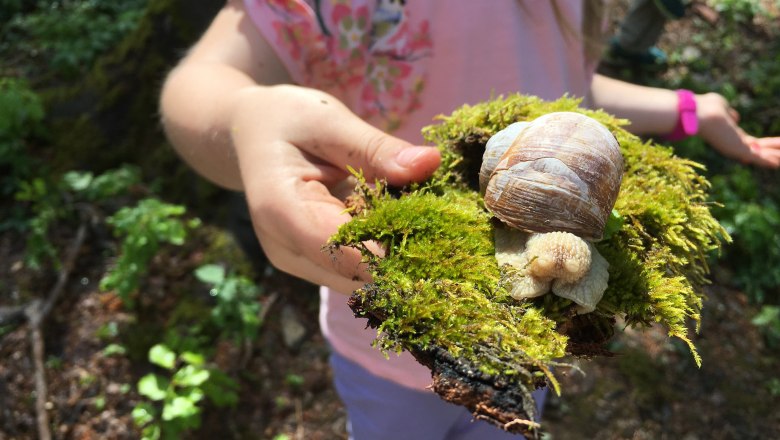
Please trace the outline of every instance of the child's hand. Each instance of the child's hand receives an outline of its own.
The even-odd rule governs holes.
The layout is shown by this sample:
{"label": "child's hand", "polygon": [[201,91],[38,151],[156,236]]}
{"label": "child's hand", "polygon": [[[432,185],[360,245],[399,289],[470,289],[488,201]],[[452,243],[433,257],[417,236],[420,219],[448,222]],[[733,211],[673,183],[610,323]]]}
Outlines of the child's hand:
{"label": "child's hand", "polygon": [[440,157],[437,148],[415,146],[386,134],[363,121],[332,96],[313,89],[286,85],[252,89],[242,93],[233,118],[232,135],[238,157],[243,183],[256,233],[270,261],[280,269],[313,282],[350,292],[370,279],[360,266],[361,256],[354,249],[345,249],[333,255],[321,249],[340,225],[350,219],[341,200],[334,195],[337,187],[348,175],[346,165],[362,170],[367,179],[384,178],[391,184],[399,185],[428,178],[439,165]]}
{"label": "child's hand", "polygon": [[713,93],[696,96],[698,112],[700,123],[700,134],[705,141],[722,154],[727,157],[735,159],[743,163],[772,168],[780,168],[780,137],[756,138],[747,134],[737,125],[739,116],[735,110],[731,108],[723,96]]}

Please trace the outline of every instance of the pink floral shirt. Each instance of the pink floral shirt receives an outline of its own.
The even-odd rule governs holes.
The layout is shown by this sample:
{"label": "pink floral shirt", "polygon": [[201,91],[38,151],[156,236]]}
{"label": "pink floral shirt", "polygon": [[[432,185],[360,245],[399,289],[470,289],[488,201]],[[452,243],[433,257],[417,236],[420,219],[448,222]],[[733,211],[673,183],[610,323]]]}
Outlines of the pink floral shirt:
{"label": "pink floral shirt", "polygon": [[431,43],[428,20],[415,21],[410,16],[411,12],[398,1],[339,1],[311,2],[291,0],[248,1],[250,14],[270,42],[276,46],[280,57],[287,66],[297,66],[289,70],[293,78],[299,84],[315,87],[341,97],[347,96],[358,114],[367,119],[377,117],[383,120],[386,129],[397,128],[402,117],[420,107],[420,96],[424,83],[424,66],[416,60],[431,56]]}
{"label": "pink floral shirt", "polygon": [[[552,100],[567,94],[587,98],[594,67],[585,58],[582,40],[576,34],[581,27],[583,2],[574,0],[556,1],[536,0],[244,0],[251,19],[276,52],[297,84],[320,89],[334,95],[369,122],[411,142],[422,143],[420,128],[431,123],[436,115],[449,113],[464,104],[474,104],[502,94],[521,92]],[[365,328],[365,320],[354,318],[346,303],[346,296],[322,287],[320,321],[322,330],[335,350],[378,375],[411,388],[422,389],[431,383],[430,371],[415,362],[408,353],[386,357],[370,346],[376,332]]]}

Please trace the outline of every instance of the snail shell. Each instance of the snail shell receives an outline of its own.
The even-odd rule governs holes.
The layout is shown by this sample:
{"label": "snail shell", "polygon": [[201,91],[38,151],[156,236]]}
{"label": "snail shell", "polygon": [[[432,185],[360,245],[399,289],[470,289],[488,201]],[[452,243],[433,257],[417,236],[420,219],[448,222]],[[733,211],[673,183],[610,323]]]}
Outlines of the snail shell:
{"label": "snail shell", "polygon": [[[608,217],[617,198],[623,172],[623,160],[618,143],[613,134],[599,122],[582,114],[571,112],[555,112],[540,117],[520,129],[518,135],[500,158],[494,169],[484,161],[480,175],[490,176],[486,186],[484,199],[487,208],[499,219],[512,227],[531,232],[567,231],[587,240],[597,240],[601,238]],[[485,156],[490,157],[496,153],[486,151]],[[496,141],[499,146],[507,143]]]}

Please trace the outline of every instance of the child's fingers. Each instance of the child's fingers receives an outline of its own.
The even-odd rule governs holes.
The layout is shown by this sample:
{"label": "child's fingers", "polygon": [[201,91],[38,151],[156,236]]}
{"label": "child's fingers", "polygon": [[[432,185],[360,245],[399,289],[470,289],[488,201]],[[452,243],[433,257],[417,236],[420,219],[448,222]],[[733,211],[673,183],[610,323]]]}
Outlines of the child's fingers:
{"label": "child's fingers", "polygon": [[780,167],[780,137],[775,137],[771,138],[763,138],[755,139],[749,143],[751,150],[755,157],[758,165],[774,168]]}
{"label": "child's fingers", "polygon": [[282,204],[275,200],[260,200],[252,210],[257,235],[272,264],[279,269],[315,283],[331,286],[338,290],[350,292],[370,280],[360,252],[355,249],[345,248],[331,249],[326,246],[331,236],[337,232],[339,226],[351,218],[340,201],[329,194],[328,190],[318,181],[301,182],[294,188],[277,188],[275,195],[266,194],[263,198],[283,197],[286,201]]}

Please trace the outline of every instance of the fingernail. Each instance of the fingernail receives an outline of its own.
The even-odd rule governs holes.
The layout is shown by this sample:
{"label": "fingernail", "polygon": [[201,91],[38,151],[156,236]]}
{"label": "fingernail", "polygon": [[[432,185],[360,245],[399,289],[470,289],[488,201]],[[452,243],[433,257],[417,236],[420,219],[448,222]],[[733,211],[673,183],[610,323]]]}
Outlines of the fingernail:
{"label": "fingernail", "polygon": [[761,149],[761,147],[759,143],[754,141],[755,142],[751,142],[749,145],[752,151],[757,152]]}
{"label": "fingernail", "polygon": [[426,153],[430,147],[410,147],[402,150],[396,155],[396,162],[401,166],[407,168],[411,167],[419,157]]}

